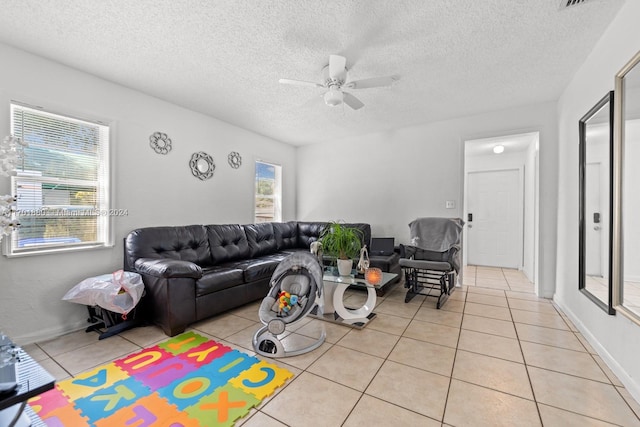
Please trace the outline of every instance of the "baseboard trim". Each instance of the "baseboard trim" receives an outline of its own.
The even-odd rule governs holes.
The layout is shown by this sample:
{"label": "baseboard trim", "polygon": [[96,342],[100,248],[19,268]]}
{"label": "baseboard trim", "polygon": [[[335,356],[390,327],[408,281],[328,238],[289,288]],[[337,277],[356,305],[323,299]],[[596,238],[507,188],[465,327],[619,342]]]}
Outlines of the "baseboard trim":
{"label": "baseboard trim", "polygon": [[40,329],[35,333],[17,336],[11,336],[11,339],[16,343],[21,346],[54,339],[63,335],[80,330],[83,330],[87,328],[88,324],[86,320],[80,321],[71,324],[67,324],[62,327],[46,329]]}
{"label": "baseboard trim", "polygon": [[603,360],[609,368],[617,377],[635,400],[640,402],[640,385],[631,377],[630,377],[622,367],[591,333],[582,322],[564,303],[556,294],[553,300],[572,322],[588,342]]}

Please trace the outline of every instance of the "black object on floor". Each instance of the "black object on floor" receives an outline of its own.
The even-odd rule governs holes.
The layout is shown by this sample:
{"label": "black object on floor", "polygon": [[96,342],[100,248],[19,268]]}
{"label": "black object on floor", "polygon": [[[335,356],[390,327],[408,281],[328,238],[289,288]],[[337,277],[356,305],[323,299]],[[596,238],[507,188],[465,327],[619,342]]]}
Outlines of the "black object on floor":
{"label": "black object on floor", "polygon": [[147,323],[139,319],[137,315],[138,306],[136,307],[125,316],[105,309],[98,306],[87,306],[89,314],[88,322],[94,323],[86,329],[85,332],[100,331],[99,340],[107,338],[129,329],[141,326],[146,326]]}

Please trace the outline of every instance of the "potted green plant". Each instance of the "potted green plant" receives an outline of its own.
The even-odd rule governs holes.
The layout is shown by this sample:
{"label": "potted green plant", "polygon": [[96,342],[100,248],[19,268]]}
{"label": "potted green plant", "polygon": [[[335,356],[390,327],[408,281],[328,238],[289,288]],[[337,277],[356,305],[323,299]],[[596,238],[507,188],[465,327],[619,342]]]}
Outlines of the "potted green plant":
{"label": "potted green plant", "polygon": [[362,243],[363,235],[362,231],[356,228],[348,227],[343,224],[336,222],[330,222],[324,229],[319,238],[322,244],[322,248],[324,253],[337,259],[338,271],[341,276],[347,276],[351,274],[354,259],[359,255]]}

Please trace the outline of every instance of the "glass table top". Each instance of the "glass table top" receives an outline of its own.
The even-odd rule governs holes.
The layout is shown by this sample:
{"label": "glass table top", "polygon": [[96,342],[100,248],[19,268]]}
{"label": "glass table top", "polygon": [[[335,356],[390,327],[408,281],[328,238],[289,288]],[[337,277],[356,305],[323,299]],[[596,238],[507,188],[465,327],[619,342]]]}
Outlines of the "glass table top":
{"label": "glass table top", "polygon": [[323,281],[327,282],[340,283],[344,283],[355,286],[361,286],[363,287],[372,286],[375,288],[381,288],[395,278],[398,275],[394,273],[382,272],[382,279],[380,283],[374,285],[368,282],[362,277],[358,277],[354,275],[346,276],[339,276],[338,274],[328,270],[325,270],[323,277]]}

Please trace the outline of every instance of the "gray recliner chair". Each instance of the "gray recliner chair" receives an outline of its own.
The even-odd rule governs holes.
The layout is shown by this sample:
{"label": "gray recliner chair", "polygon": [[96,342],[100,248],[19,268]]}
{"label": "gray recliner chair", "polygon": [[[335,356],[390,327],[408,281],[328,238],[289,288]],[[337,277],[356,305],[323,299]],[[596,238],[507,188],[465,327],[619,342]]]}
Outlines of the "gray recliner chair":
{"label": "gray recliner chair", "polygon": [[454,290],[461,271],[462,245],[462,228],[465,222],[458,218],[419,218],[409,223],[411,240],[411,245],[400,245],[400,263],[405,275],[405,286],[408,290],[405,299],[405,303],[410,301],[417,295],[437,298],[436,306],[438,309],[443,305]]}

